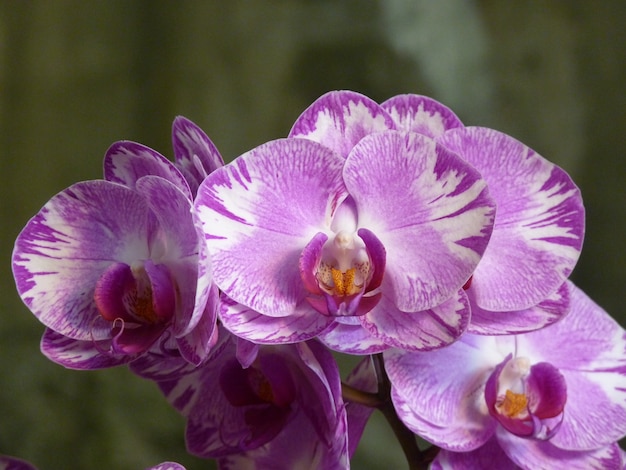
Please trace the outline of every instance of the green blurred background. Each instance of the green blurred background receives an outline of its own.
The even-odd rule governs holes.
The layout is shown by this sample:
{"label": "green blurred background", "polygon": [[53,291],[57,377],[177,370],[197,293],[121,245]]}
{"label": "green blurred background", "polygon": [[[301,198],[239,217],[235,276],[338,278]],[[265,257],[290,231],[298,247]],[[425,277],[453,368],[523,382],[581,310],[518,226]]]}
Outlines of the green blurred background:
{"label": "green blurred background", "polygon": [[[101,158],[111,142],[124,139],[139,141],[171,157],[170,126],[175,115],[184,115],[203,127],[228,160],[267,140],[285,136],[295,118],[312,100],[331,89],[353,89],[380,101],[404,92],[430,95],[453,108],[466,124],[488,126],[507,132],[567,169],[581,188],[587,207],[586,245],[573,279],[624,325],[626,172],[626,4],[623,0],[571,1],[354,0],[350,1],[158,1],[0,0],[0,207],[2,216],[0,286],[0,452],[28,459],[43,469],[141,469],[164,460],[177,460],[191,469],[212,468],[212,464],[184,454],[183,420],[167,407],[154,387],[122,369],[93,372],[71,372],[47,361],[39,353],[38,344],[43,328],[18,299],[9,267],[13,241],[23,226],[52,195],[76,181],[101,178]],[[404,468],[404,460],[385,423],[377,416],[367,431],[353,466],[357,469]]]}

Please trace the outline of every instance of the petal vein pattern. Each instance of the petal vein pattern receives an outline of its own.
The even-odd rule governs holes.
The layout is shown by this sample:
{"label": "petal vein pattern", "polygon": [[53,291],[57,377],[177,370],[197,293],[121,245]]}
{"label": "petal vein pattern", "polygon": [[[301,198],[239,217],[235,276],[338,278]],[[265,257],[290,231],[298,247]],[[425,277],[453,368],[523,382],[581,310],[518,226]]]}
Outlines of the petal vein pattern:
{"label": "petal vein pattern", "polygon": [[395,293],[394,301],[400,310],[412,312],[431,308],[452,296],[470,277],[487,245],[491,233],[494,215],[494,205],[478,172],[455,155],[424,136],[413,133],[390,131],[367,136],[356,145],[348,157],[344,170],[346,186],[356,202],[360,227],[368,228],[375,233],[387,250],[387,269],[385,282]]}
{"label": "petal vein pattern", "polygon": [[332,218],[337,207],[347,194],[341,178],[342,159],[328,148],[304,139],[282,139],[266,143],[244,154],[231,163],[208,176],[199,189],[196,206],[214,264],[214,279],[218,286],[235,301],[269,316],[285,316],[291,314],[304,293],[299,272],[298,261],[303,248],[316,233],[329,231]]}

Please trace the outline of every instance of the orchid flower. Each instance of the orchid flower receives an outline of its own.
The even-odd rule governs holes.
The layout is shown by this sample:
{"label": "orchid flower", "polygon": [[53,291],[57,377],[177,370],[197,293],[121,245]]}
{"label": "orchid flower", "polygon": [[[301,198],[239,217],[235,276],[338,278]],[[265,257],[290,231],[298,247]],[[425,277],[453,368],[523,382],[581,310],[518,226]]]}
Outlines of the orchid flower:
{"label": "orchid flower", "polygon": [[[523,469],[560,469],[566,459],[570,468],[621,468],[615,444],[626,432],[626,334],[619,324],[570,282],[571,312],[558,322],[539,330],[519,335],[485,336],[467,333],[456,343],[446,348],[426,353],[389,350],[384,353],[387,371],[393,387],[392,398],[400,419],[413,431],[441,448],[440,462],[464,462],[475,467],[488,451],[483,446],[499,446],[507,458]],[[464,453],[452,457],[448,452]]]}
{"label": "orchid flower", "polygon": [[296,345],[266,346],[253,345],[243,355],[246,359],[246,368],[240,362],[243,341],[231,336],[212,360],[190,372],[158,383],[169,402],[187,418],[186,440],[189,452],[200,457],[219,459],[220,468],[298,468],[305,467],[336,469],[349,468],[349,464],[346,410],[342,400],[338,368],[330,352],[317,342],[300,343]]}
{"label": "orchid flower", "polygon": [[393,130],[392,120],[382,108],[358,94],[344,99],[349,111],[344,118],[367,123],[350,133],[351,145],[337,139],[335,148],[300,138],[279,139],[259,146],[209,175],[199,188],[196,207],[214,263],[214,281],[226,296],[219,317],[232,333],[257,343],[289,343],[304,340],[334,329],[334,336],[322,335],[325,344],[336,350],[364,354],[394,346],[415,350],[434,349],[453,342],[465,329],[469,319],[469,305],[462,287],[471,276],[489,240],[495,208],[483,180],[473,167],[428,137],[411,132]]}
{"label": "orchid flower", "polygon": [[[13,270],[19,294],[28,307],[47,328],[42,339],[42,352],[52,360],[69,368],[86,369],[108,367],[129,362],[152,349],[180,354],[192,363],[200,363],[207,355],[212,344],[218,304],[218,291],[212,281],[209,257],[198,233],[192,202],[193,193],[187,180],[173,164],[152,149],[133,142],[122,141],[112,145],[104,157],[104,179],[77,183],[56,195],[30,220],[17,238],[13,255]],[[184,118],[178,118],[173,124],[174,144],[177,161],[183,166],[190,159],[198,171],[211,172],[221,159],[204,133]]]}
{"label": "orchid flower", "polygon": [[557,320],[568,312],[569,300],[564,283],[579,257],[584,233],[584,211],[580,192],[567,173],[515,139],[492,129],[465,126],[449,108],[429,97],[409,94],[395,96],[379,105],[355,92],[340,91],[328,93],[317,100],[297,119],[289,137],[302,137],[319,142],[345,156],[364,135],[390,128],[419,133],[434,139],[477,169],[488,185],[497,208],[492,236],[477,268],[465,286],[473,313],[468,331],[486,334],[511,334],[540,328]]}

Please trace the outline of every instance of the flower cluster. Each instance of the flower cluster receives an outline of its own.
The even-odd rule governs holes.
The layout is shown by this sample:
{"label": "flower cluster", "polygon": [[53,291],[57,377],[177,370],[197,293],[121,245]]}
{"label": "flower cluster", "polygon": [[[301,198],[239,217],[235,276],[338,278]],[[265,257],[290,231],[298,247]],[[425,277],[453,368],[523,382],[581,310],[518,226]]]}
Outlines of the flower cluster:
{"label": "flower cluster", "polygon": [[[616,442],[626,434],[626,332],[568,279],[580,254],[584,232],[584,210],[580,193],[567,173],[515,139],[493,129],[465,126],[451,110],[433,99],[417,95],[398,95],[380,104],[359,93],[338,90],[321,96],[297,118],[288,136],[262,144],[225,165],[213,142],[194,124],[180,116],[173,123],[174,164],[150,148],[126,140],[113,144],[104,157],[104,179],[77,183],[56,195],[31,219],[17,238],[13,255],[13,271],[20,297],[45,327],[41,350],[52,361],[72,369],[95,369],[127,364],[136,375],[155,382],[169,403],[187,418],[186,440],[189,453],[218,460],[221,469],[347,469],[371,412],[379,408],[392,423],[412,468],[622,469],[626,463]],[[364,356],[343,382],[333,352]],[[419,451],[414,433],[433,445]]]}

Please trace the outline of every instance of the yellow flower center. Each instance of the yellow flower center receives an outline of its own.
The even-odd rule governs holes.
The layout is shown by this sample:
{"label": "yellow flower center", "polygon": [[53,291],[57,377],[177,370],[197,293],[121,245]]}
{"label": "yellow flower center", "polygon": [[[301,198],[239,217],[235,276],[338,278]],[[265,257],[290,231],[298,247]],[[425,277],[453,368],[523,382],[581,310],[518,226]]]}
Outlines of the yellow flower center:
{"label": "yellow flower center", "polygon": [[527,398],[525,394],[521,393],[515,393],[507,389],[505,393],[505,396],[501,403],[498,405],[498,409],[500,412],[508,417],[513,418],[518,417],[519,415],[527,410]]}

